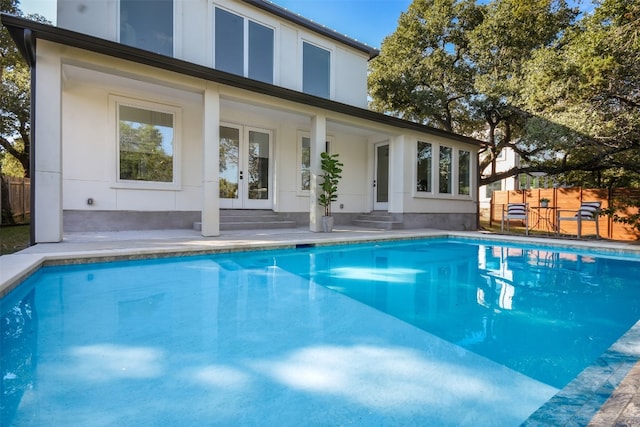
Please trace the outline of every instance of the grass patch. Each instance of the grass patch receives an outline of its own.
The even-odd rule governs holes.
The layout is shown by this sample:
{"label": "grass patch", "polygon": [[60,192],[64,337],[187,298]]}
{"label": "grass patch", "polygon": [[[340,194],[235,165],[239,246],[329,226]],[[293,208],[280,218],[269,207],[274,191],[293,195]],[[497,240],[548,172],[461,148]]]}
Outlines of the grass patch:
{"label": "grass patch", "polygon": [[28,247],[30,242],[30,225],[9,226],[5,225],[0,227],[0,255],[4,255],[13,253],[19,251]]}

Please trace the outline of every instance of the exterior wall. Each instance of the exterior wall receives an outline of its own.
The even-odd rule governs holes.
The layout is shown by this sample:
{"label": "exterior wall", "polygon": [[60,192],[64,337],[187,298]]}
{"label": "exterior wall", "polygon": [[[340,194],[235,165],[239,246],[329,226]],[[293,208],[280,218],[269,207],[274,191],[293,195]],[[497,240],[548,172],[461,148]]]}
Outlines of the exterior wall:
{"label": "exterior wall", "polygon": [[[62,101],[63,139],[63,209],[70,210],[197,211],[201,210],[202,161],[200,155],[202,148],[202,96],[194,93],[165,88],[158,85],[121,78],[113,78],[101,73],[67,65],[63,68],[71,76],[64,86]],[[116,163],[117,153],[116,122],[111,99],[115,96],[127,99],[168,105],[182,109],[182,121],[180,143],[179,186],[175,189],[138,189],[119,184],[116,180],[117,167]],[[96,79],[110,83],[97,86],[91,79]],[[92,204],[88,205],[88,199],[92,199]]]}
{"label": "exterior wall", "polygon": [[[219,124],[225,124],[262,129],[272,134],[271,204],[268,208],[316,227],[321,214],[316,202],[316,180],[319,173],[319,153],[324,150],[324,141],[329,140],[331,153],[338,153],[345,166],[337,200],[333,205],[337,225],[350,223],[358,214],[370,212],[374,207],[374,148],[377,143],[390,143],[388,212],[403,214],[406,226],[470,229],[476,214],[476,146],[391,124],[386,120],[371,120],[204,80],[39,39],[37,49],[38,65],[36,143],[36,242],[62,240],[63,222],[65,231],[94,231],[110,229],[187,228],[201,218],[203,235],[217,235],[219,221]],[[165,106],[180,113],[175,129],[176,180],[172,183],[118,182],[118,155],[116,98],[131,100],[142,106],[149,103]],[[427,194],[415,192],[417,141],[431,142],[435,154],[439,145],[470,151],[472,160],[470,195],[457,195],[457,167],[452,170],[453,194],[437,194],[437,160],[433,164],[433,192]],[[311,191],[299,191],[301,135],[308,135],[311,141]],[[275,41],[281,46],[296,47],[294,55],[301,55],[300,35],[294,26],[281,26]],[[353,71],[351,78],[366,72],[366,66],[358,70],[359,61],[334,46],[334,58],[343,57]],[[348,70],[334,63],[334,73],[349,74]],[[281,67],[280,72],[290,77],[293,68]]]}
{"label": "exterior wall", "polygon": [[[274,84],[300,91],[302,90],[302,41],[309,41],[331,52],[331,99],[363,108],[367,108],[367,73],[368,55],[355,49],[290,22],[283,22],[280,18],[241,2],[230,0],[218,0],[214,2],[203,0],[176,0],[174,10],[174,57],[212,68],[214,55],[213,35],[214,5],[239,15],[256,21],[275,30],[275,57]],[[72,30],[113,41],[119,41],[119,0],[104,0],[87,2],[86,0],[58,0],[57,23],[59,27]]]}
{"label": "exterior wall", "polygon": [[[477,189],[476,164],[474,160],[477,156],[477,148],[441,137],[415,134],[399,138],[393,142],[400,147],[390,152],[390,160],[396,170],[404,170],[404,174],[394,174],[394,179],[402,179],[396,186],[397,192],[394,196],[396,203],[390,207],[389,212],[442,214],[446,215],[456,213],[477,215],[477,203],[475,187]],[[431,143],[433,148],[433,155],[437,158],[438,151],[440,146],[452,147],[454,154],[453,160],[456,164],[458,150],[469,151],[471,156],[470,185],[470,195],[456,195],[458,186],[458,169],[454,166],[452,170],[452,194],[443,194],[438,192],[438,175],[437,162],[434,163],[432,170],[432,191],[428,193],[416,192],[417,172],[417,141]]]}

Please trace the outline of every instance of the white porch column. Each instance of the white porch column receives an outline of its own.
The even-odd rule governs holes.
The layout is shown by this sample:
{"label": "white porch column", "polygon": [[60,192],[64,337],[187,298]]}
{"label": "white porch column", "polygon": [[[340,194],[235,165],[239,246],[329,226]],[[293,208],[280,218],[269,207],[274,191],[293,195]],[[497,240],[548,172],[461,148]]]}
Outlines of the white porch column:
{"label": "white porch column", "polygon": [[324,213],[323,207],[318,204],[319,186],[320,181],[319,177],[322,173],[321,168],[321,153],[325,151],[326,145],[326,116],[322,114],[318,114],[311,118],[310,157],[310,231],[317,232],[322,231],[322,222],[321,218]]}
{"label": "white porch column", "polygon": [[63,204],[62,181],[62,137],[61,133],[62,111],[62,90],[61,61],[56,51],[50,51],[42,56],[39,51],[36,57],[35,119],[34,141],[35,166],[30,175],[34,178],[35,190],[35,198],[32,215],[34,223],[34,234],[32,238],[35,243],[60,242],[63,238]]}
{"label": "white porch column", "polygon": [[389,144],[389,189],[388,212],[393,213],[404,213],[404,198],[406,192],[411,192],[410,188],[405,191],[405,183],[412,175],[413,171],[412,164],[405,162],[406,149],[405,149],[407,137],[403,136],[398,136],[390,139]]}
{"label": "white porch column", "polygon": [[203,118],[203,147],[202,152],[203,158],[202,162],[203,172],[202,191],[201,234],[206,237],[219,235],[219,225],[220,221],[219,206],[219,146],[220,104],[219,92],[215,86],[211,85],[206,88],[204,93]]}

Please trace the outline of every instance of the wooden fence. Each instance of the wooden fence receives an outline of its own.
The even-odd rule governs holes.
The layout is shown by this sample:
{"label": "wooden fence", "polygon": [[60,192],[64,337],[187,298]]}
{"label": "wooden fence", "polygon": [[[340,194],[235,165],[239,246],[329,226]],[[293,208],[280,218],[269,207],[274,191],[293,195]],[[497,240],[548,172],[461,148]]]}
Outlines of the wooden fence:
{"label": "wooden fence", "polygon": [[30,203],[30,179],[5,176],[0,176],[0,192],[1,224],[12,224],[29,222],[31,210]]}
{"label": "wooden fence", "polygon": [[[553,188],[549,189],[514,190],[510,191],[495,191],[492,195],[489,220],[490,224],[501,224],[502,212],[507,203],[528,203],[530,210],[530,226],[531,230],[554,232],[556,225],[556,211],[561,210],[577,210],[582,202],[600,201],[602,209],[609,207],[612,201],[622,198],[640,200],[640,189],[612,189]],[[640,240],[640,233],[629,226],[618,222],[614,222],[610,217],[604,215],[599,217],[598,224],[601,237],[616,240],[625,241]],[[578,229],[575,221],[562,221],[560,234],[576,234]],[[582,224],[582,235],[595,235],[595,222],[585,220]],[[637,208],[631,208],[620,214],[627,215],[637,214]],[[549,199],[548,208],[541,207],[540,199]]]}

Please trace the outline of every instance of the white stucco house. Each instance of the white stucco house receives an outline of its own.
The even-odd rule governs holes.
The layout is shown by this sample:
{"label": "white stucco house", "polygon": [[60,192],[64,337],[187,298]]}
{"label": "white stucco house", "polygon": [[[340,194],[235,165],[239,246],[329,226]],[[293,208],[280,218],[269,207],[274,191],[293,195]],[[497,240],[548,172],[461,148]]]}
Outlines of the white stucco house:
{"label": "white stucco house", "polygon": [[367,110],[367,64],[378,51],[264,0],[58,0],[57,26],[45,25],[5,14],[1,18],[32,70],[32,158],[34,242],[59,242],[64,232],[162,228],[190,228],[199,223],[203,236],[219,236],[221,211],[230,210],[265,210],[279,213],[314,231],[320,231],[322,210],[317,201],[321,151],[337,152],[345,166],[334,211],[336,224],[350,223],[358,215],[381,211],[395,215],[405,228],[476,229],[478,206],[477,181],[477,140]]}

